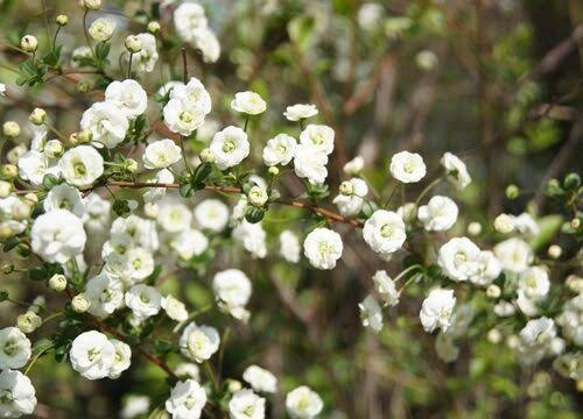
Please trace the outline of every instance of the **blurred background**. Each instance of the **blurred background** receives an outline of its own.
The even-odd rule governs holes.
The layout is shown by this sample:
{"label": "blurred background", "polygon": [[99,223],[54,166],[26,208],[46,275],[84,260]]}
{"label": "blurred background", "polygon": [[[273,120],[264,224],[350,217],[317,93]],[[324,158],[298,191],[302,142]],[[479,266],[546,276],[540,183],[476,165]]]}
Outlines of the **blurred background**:
{"label": "blurred background", "polygon": [[[364,156],[366,177],[380,191],[387,191],[389,156],[404,149],[423,154],[430,174],[439,170],[439,159],[446,150],[459,155],[467,164],[474,181],[457,199],[461,217],[453,234],[464,234],[468,222],[480,221],[486,231],[477,242],[484,248],[492,243],[491,218],[503,211],[518,214],[528,207],[534,215],[557,211],[543,193],[547,181],[570,171],[582,173],[583,101],[583,3],[579,0],[403,0],[379,1],[343,0],[200,0],[222,47],[217,63],[204,63],[198,52],[188,46],[190,74],[201,79],[213,97],[214,129],[241,121],[227,107],[236,91],[255,90],[268,102],[268,112],[251,126],[252,157],[260,162],[262,145],[277,132],[297,133],[281,115],[287,104],[315,103],[320,111],[318,120],[335,128],[337,146],[329,168],[332,194],[343,179],[342,166],[356,155]],[[332,273],[311,270],[305,261],[292,267],[277,257],[277,233],[290,226],[300,232],[310,224],[306,214],[289,208],[270,212],[263,226],[268,231],[270,256],[257,261],[227,242],[213,255],[179,271],[164,267],[162,288],[185,300],[191,312],[214,303],[210,282],[215,271],[229,267],[243,267],[254,283],[249,325],[235,324],[215,309],[204,313],[200,318],[222,330],[228,322],[234,327],[225,350],[223,376],[238,379],[248,363],[259,363],[280,377],[283,390],[307,383],[325,398],[325,418],[488,417],[581,417],[582,400],[574,382],[563,378],[544,363],[530,368],[520,367],[516,353],[504,342],[516,331],[508,330],[497,343],[486,339],[486,332],[499,321],[484,305],[485,295],[462,288],[458,301],[472,301],[474,321],[459,342],[460,355],[448,364],[436,356],[435,337],[422,331],[417,316],[424,291],[414,285],[385,319],[386,326],[378,337],[369,333],[360,325],[358,304],[371,288],[371,275],[381,267],[393,275],[403,269],[400,260],[383,263],[364,246],[361,238],[346,226],[338,226],[346,245],[343,261]],[[118,380],[93,382],[79,378],[66,363],[56,363],[51,356],[40,359],[30,374],[39,398],[37,418],[118,417],[128,394],[149,395],[153,406],[168,388],[164,373],[134,356],[132,368]],[[100,12],[91,14],[90,21],[105,14],[117,21],[112,58],[120,54],[126,34],[144,32],[148,16],[156,15],[164,28],[165,46],[160,52],[170,65],[146,75],[142,83],[152,95],[162,84],[161,78],[181,80],[180,41],[172,27],[172,11],[180,1],[108,1]],[[22,127],[34,106],[43,106],[63,132],[75,132],[82,113],[99,95],[79,94],[74,86],[84,75],[57,78],[37,89],[11,89],[10,97],[0,99],[0,120],[20,120]],[[0,82],[14,86],[15,75],[12,70],[24,57],[12,48],[25,33],[33,34],[46,44],[45,16],[41,0],[0,0]],[[75,1],[44,0],[50,25],[57,13],[68,13],[72,22],[60,32],[65,68],[73,68],[68,60],[75,48],[83,45],[82,12]],[[2,279],[0,286],[23,301],[32,301],[45,288],[13,274]],[[10,325],[22,310],[7,303],[0,304],[0,325]],[[284,417],[283,396],[278,394],[270,405],[269,417]],[[555,218],[539,219],[548,241],[560,225]],[[302,185],[291,177],[284,182],[287,196],[301,195]],[[520,198],[509,201],[504,192],[509,184],[519,185]],[[48,306],[64,304],[54,293],[46,298]],[[561,243],[564,252],[577,253],[576,243]],[[169,364],[178,365],[180,359],[169,357]],[[208,139],[213,133],[213,122],[208,124]],[[191,143],[193,152],[203,146]],[[29,142],[32,134],[20,136]],[[40,334],[51,334],[44,326]],[[117,58],[112,59],[114,75]]]}

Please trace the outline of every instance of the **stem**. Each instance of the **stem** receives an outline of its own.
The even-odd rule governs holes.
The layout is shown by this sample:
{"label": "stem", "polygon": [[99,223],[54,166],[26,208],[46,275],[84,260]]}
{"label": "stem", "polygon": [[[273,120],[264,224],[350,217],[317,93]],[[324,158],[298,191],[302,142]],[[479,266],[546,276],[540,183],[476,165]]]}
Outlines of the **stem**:
{"label": "stem", "polygon": [[[45,0],[41,0],[41,3],[44,17],[44,21],[48,37],[50,43],[50,41],[51,37],[52,39],[50,28],[47,11],[46,9]],[[52,45],[50,45],[52,50],[54,45],[54,41]],[[55,38],[56,40],[56,35]]]}
{"label": "stem", "polygon": [[224,354],[227,342],[230,335],[230,330],[231,332],[230,326],[227,326],[224,332],[222,340],[222,344],[219,353],[219,365],[218,369],[219,379],[222,375],[223,363],[224,358]]}
{"label": "stem", "polygon": [[57,28],[54,36],[53,41],[52,47],[55,48],[56,46],[57,38],[59,33],[61,29],[61,26],[57,26]]}
{"label": "stem", "polygon": [[299,121],[300,127],[302,131],[305,129],[304,126],[304,120],[300,118]]}
{"label": "stem", "polygon": [[219,390],[218,382],[216,378],[211,365],[209,361],[206,361],[204,362],[206,370],[211,380],[216,391],[218,392]]}
{"label": "stem", "polygon": [[131,73],[133,57],[134,53],[130,51],[129,61],[127,75],[127,79],[131,78]]}
{"label": "stem", "polygon": [[53,319],[63,315],[65,313],[59,312],[57,312],[49,316],[44,319],[43,319],[42,323],[43,325]]}
{"label": "stem", "polygon": [[244,126],[244,130],[246,133],[247,129],[249,120],[249,115],[246,115],[246,117]]}
{"label": "stem", "polygon": [[422,265],[416,264],[407,268],[400,273],[393,281],[393,282],[397,282],[399,280],[408,273],[414,270],[415,269],[421,269],[423,268]]}
{"label": "stem", "polygon": [[185,168],[189,173],[191,176],[193,173],[189,163],[188,162],[186,155],[184,144],[184,141],[185,137],[181,135],[180,138],[180,144],[183,160],[185,167]]}
{"label": "stem", "polygon": [[48,351],[54,348],[54,347],[55,346],[51,345],[42,350],[33,358],[31,360],[24,372],[24,375],[28,375],[29,372],[32,367],[40,357],[41,356]]}
{"label": "stem", "polygon": [[188,65],[186,53],[186,49],[183,47],[181,49],[183,64],[183,80],[184,84],[187,84],[188,82]]}
{"label": "stem", "polygon": [[87,8],[84,12],[83,19],[83,27],[86,40],[89,47],[91,51],[93,56],[95,57],[95,53],[92,44],[88,31],[87,25],[86,22],[89,11]]}
{"label": "stem", "polygon": [[418,278],[423,276],[423,273],[418,273],[414,275],[400,288],[399,293],[401,293],[411,284],[415,282]]}
{"label": "stem", "polygon": [[440,183],[443,178],[444,177],[439,177],[436,179],[427,186],[420,194],[416,200],[415,203],[416,207],[418,205],[426,194],[437,185]]}
{"label": "stem", "polygon": [[65,142],[67,142],[67,138],[59,131],[54,127],[46,122],[43,124],[55,135],[62,141]]}

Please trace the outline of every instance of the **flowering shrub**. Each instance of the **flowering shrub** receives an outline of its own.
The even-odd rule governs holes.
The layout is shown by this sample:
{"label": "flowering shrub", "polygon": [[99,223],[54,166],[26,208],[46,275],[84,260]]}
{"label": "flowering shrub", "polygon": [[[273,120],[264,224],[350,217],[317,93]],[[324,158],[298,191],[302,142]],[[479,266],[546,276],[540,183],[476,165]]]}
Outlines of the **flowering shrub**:
{"label": "flowering shrub", "polygon": [[[546,182],[545,195],[555,203],[549,215],[530,207],[516,213],[499,211],[481,222],[466,209],[464,194],[474,186],[474,171],[462,154],[440,149],[439,156],[404,150],[379,158],[382,168],[376,168],[361,154],[343,162],[345,133],[330,124],[330,110],[316,89],[316,103],[271,103],[252,86],[233,92],[208,75],[224,53],[203,5],[196,2],[143,2],[124,25],[98,0],[83,0],[69,11],[80,17],[72,34],[80,39],[61,40],[73,19],[46,9],[48,39],[39,42],[36,34],[24,35],[12,48],[17,54],[17,78],[0,84],[3,106],[13,102],[30,113],[26,122],[4,118],[0,191],[0,237],[3,251],[1,300],[19,314],[0,330],[0,416],[41,415],[50,391],[35,392],[35,372],[67,376],[73,393],[86,380],[123,380],[124,417],[205,417],[262,418],[369,417],[361,405],[346,400],[346,375],[355,370],[379,369],[378,377],[415,384],[417,368],[425,368],[427,350],[441,366],[468,358],[471,379],[480,380],[488,369],[502,376],[488,380],[488,389],[516,399],[517,388],[499,369],[514,368],[552,370],[583,388],[583,280],[581,276],[581,180],[575,172]],[[412,335],[421,343],[398,374],[367,361],[379,357],[379,341],[393,352],[405,353]],[[292,48],[303,51],[313,23],[300,16],[288,24]],[[378,3],[365,3],[356,16],[363,31],[374,31],[384,12]],[[332,317],[318,319],[317,306],[350,305],[349,316],[331,326],[357,331],[325,330]],[[410,28],[411,18],[387,18],[384,29],[389,39]],[[68,116],[54,110],[50,94],[54,84],[66,99]],[[418,66],[428,71],[436,65],[436,55],[427,51],[417,56]],[[513,184],[505,191],[509,202],[524,193]],[[352,346],[360,346],[358,358],[339,358]],[[504,346],[499,362],[486,352]]]}

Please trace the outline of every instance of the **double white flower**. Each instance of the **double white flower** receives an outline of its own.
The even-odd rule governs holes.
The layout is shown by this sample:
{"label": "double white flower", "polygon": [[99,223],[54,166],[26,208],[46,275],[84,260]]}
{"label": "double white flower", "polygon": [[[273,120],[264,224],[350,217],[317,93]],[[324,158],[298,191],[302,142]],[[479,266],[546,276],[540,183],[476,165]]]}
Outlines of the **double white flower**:
{"label": "double white flower", "polygon": [[157,315],[161,309],[162,297],[159,291],[154,287],[143,284],[138,284],[131,287],[125,294],[125,303],[127,307],[131,309],[135,317],[141,319],[145,319]]}
{"label": "double white flower", "polygon": [[406,239],[406,235],[405,224],[400,216],[394,212],[383,210],[377,210],[372,215],[365,223],[363,230],[363,236],[366,243],[370,246],[372,250],[384,256],[387,256],[401,249]]}
{"label": "double white flower", "polygon": [[180,348],[183,355],[200,363],[211,358],[214,353],[218,350],[220,343],[220,337],[218,331],[213,327],[203,325],[199,326],[194,322],[191,322],[184,330],[179,341]]}
{"label": "double white flower", "polygon": [[277,390],[277,385],[278,381],[276,377],[269,371],[256,365],[251,365],[245,369],[242,376],[245,381],[250,384],[253,389],[258,392],[271,393],[275,393]]}
{"label": "double white flower", "polygon": [[198,382],[192,379],[190,379],[183,381],[179,381],[172,389],[169,399],[166,401],[165,406],[166,410],[171,414],[173,419],[198,419],[201,415],[204,407],[207,401],[207,396],[205,390],[200,386]]}
{"label": "double white flower", "polygon": [[480,267],[479,259],[481,251],[471,240],[465,237],[453,238],[441,247],[439,251],[438,264],[442,269],[444,274],[454,281],[465,281],[469,279],[477,273]]}
{"label": "double white flower", "polygon": [[457,206],[453,200],[444,196],[435,196],[430,199],[427,205],[419,207],[417,215],[420,221],[424,224],[424,228],[429,231],[447,231],[456,223],[459,211]]}
{"label": "double white flower", "polygon": [[86,243],[87,237],[81,220],[69,211],[59,209],[43,214],[34,220],[31,232],[31,245],[33,252],[41,257],[46,261],[52,263],[66,263],[72,258],[82,254]]}
{"label": "double white flower", "polygon": [[144,152],[143,159],[145,168],[150,169],[164,169],[178,162],[182,157],[181,148],[173,141],[169,139],[163,139],[149,144]]}
{"label": "double white flower", "polygon": [[210,144],[210,148],[215,158],[215,163],[220,170],[224,170],[238,165],[249,155],[250,147],[247,134],[240,128],[233,126],[229,126],[215,134]]}
{"label": "double white flower", "polygon": [[326,228],[317,228],[308,234],[303,244],[304,254],[309,260],[311,265],[318,269],[329,270],[334,268],[342,255],[343,249],[343,243],[340,235],[334,231]]}
{"label": "double white flower", "polygon": [[256,115],[265,112],[266,108],[266,102],[262,99],[260,95],[251,91],[247,91],[243,92],[236,93],[234,98],[231,103],[231,108],[237,112],[244,113],[250,115]]}
{"label": "double white flower", "polygon": [[452,290],[438,288],[431,290],[428,297],[423,301],[420,313],[420,319],[425,331],[431,333],[437,328],[441,328],[445,333],[451,324],[450,319],[456,303],[456,299]]}
{"label": "double white flower", "polygon": [[62,175],[66,182],[79,188],[85,188],[90,186],[104,173],[104,161],[102,157],[93,147],[86,145],[81,145],[69,150],[63,155],[59,161],[59,167]]}
{"label": "double white flower", "polygon": [[15,371],[8,369],[4,369],[0,374],[0,417],[7,418],[17,418],[23,415],[31,415],[36,407],[37,401],[34,388],[29,378],[19,371]]}
{"label": "double white flower", "polygon": [[249,313],[245,308],[251,296],[252,289],[251,282],[244,272],[237,269],[230,269],[216,273],[213,279],[213,289],[215,293],[221,309],[232,315],[236,318],[245,321],[249,318]]}
{"label": "double white flower", "polygon": [[128,79],[123,81],[115,81],[109,84],[105,92],[105,98],[106,102],[111,103],[124,113],[128,119],[132,120],[143,114],[146,110],[148,100],[146,91],[143,88],[138,82],[132,79]]}
{"label": "double white flower", "polygon": [[7,327],[0,330],[0,369],[18,369],[23,367],[28,361],[31,355],[31,342],[21,330],[16,327]]}
{"label": "double white flower", "polygon": [[399,181],[403,183],[414,183],[418,182],[426,176],[426,167],[422,158],[419,154],[406,151],[399,152],[392,157],[390,165],[390,171],[392,176]]}
{"label": "double white flower", "polygon": [[285,403],[287,412],[292,419],[310,419],[314,418],[320,414],[324,405],[320,396],[310,388],[306,386],[300,386],[291,391],[287,394]]}
{"label": "double white flower", "polygon": [[80,125],[82,130],[87,131],[91,134],[91,139],[94,144],[98,146],[104,146],[110,149],[114,148],[123,141],[129,128],[129,123],[126,113],[119,108],[114,104],[108,101],[95,103],[87,110],[83,114]]}
{"label": "double white flower", "polygon": [[266,165],[271,167],[272,166],[280,165],[284,166],[290,163],[293,158],[294,158],[297,145],[296,139],[287,134],[282,134],[277,135],[269,140],[268,140],[267,144],[263,150],[263,160]]}
{"label": "double white flower", "polygon": [[211,100],[210,96],[200,81],[192,77],[186,85],[178,84],[170,91],[170,100],[163,109],[164,121],[168,128],[173,132],[178,133],[184,136],[189,136],[197,129],[203,125],[207,114],[211,112]]}

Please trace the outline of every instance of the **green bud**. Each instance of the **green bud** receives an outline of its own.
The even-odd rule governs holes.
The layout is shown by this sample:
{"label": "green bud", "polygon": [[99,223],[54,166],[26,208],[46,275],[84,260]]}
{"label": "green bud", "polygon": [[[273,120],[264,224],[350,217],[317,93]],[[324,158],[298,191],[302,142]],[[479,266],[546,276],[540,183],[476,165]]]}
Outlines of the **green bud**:
{"label": "green bud", "polygon": [[29,257],[31,254],[32,253],[30,248],[27,244],[23,243],[19,243],[16,247],[15,249],[17,253],[20,257],[25,258]]}
{"label": "green bud", "polygon": [[506,197],[511,200],[517,199],[520,194],[520,190],[518,186],[513,184],[510,184],[506,189]]}
{"label": "green bud", "polygon": [[3,261],[0,265],[0,272],[1,272],[6,275],[8,275],[15,271],[13,270],[15,269],[14,264],[10,261]]}
{"label": "green bud", "polygon": [[253,224],[260,222],[265,216],[265,210],[261,208],[250,206],[246,209],[245,215],[245,219],[250,223]]}
{"label": "green bud", "polygon": [[581,180],[579,175],[575,173],[569,173],[565,178],[563,184],[565,189],[570,190],[574,190],[578,188],[581,184]]}

